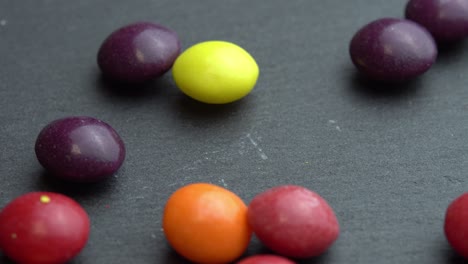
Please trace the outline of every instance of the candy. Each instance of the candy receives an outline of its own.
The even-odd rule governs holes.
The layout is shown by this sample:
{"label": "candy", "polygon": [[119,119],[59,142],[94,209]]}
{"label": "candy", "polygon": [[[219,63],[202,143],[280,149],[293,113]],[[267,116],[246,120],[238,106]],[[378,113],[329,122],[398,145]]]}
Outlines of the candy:
{"label": "candy", "polygon": [[90,117],[69,117],[57,120],[44,127],[38,136],[35,146],[36,155],[38,160],[43,167],[54,175],[67,180],[81,182],[91,182],[100,180],[109,176],[116,172],[123,163],[125,155],[125,148],[123,142],[115,130],[108,124],[100,120]]}
{"label": "candy", "polygon": [[54,264],[66,263],[78,254],[84,247],[88,239],[90,228],[90,222],[87,214],[78,203],[63,195],[55,193],[41,192],[35,192],[26,194],[17,198],[8,204],[0,213],[0,249],[10,258],[18,263],[39,264],[49,263]]}
{"label": "candy", "polygon": [[350,55],[353,62],[359,71],[373,79],[384,81],[401,81],[411,79],[424,73],[432,66],[436,59],[437,53],[436,45],[432,37],[428,31],[414,22],[408,20],[389,18],[384,18],[372,22],[366,25],[355,34],[350,44]]}
{"label": "candy", "polygon": [[175,62],[172,71],[176,84],[182,92],[192,98],[205,103],[216,104],[220,104],[229,103],[240,99],[247,95],[254,87],[258,78],[259,73],[259,69],[257,64],[250,54],[240,47],[232,43],[221,41],[208,41],[194,45],[181,54]]}
{"label": "candy", "polygon": [[249,257],[246,258],[236,263],[239,264],[294,264],[294,262],[288,259],[278,256],[274,255],[270,255],[264,254],[266,255],[257,255]]}
{"label": "candy", "polygon": [[438,42],[453,42],[468,37],[468,0],[410,0],[407,4],[405,14],[407,18],[420,24],[428,30]]}
{"label": "candy", "polygon": [[134,83],[144,82],[153,79],[162,75],[171,68],[181,49],[181,45],[177,35],[174,31],[161,25],[145,22],[139,22],[122,27],[111,34],[102,44],[98,52],[97,61],[100,68],[104,75],[114,80],[123,82]]}
{"label": "candy", "polygon": [[246,249],[251,237],[251,230],[247,222],[247,207],[244,203],[238,196],[226,189],[215,185],[204,183],[195,183],[183,187],[174,192],[168,200],[165,207],[163,215],[163,227],[164,233],[168,241],[175,251],[186,258],[196,263],[229,263],[241,256]]}
{"label": "candy", "polygon": [[445,217],[444,231],[447,239],[450,244],[459,254],[468,259],[468,197],[468,193],[464,193],[452,202],[447,209]]}
{"label": "candy", "polygon": [[326,201],[317,194],[303,187],[291,185],[285,185],[273,188],[257,195],[251,202],[248,207],[248,221],[254,232],[261,242],[278,254],[295,258],[306,258],[319,255],[326,251],[333,243],[337,238],[339,234],[339,224],[333,211]]}

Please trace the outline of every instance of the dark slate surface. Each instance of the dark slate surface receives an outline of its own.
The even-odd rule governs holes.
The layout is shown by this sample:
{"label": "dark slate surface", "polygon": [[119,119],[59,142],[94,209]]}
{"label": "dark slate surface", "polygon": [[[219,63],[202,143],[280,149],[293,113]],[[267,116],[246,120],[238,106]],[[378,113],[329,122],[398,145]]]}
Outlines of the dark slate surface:
{"label": "dark slate surface", "polygon": [[[386,264],[403,263],[463,263],[450,249],[444,237],[442,228],[445,210],[449,202],[467,189],[468,42],[441,50],[437,64],[423,77],[407,84],[385,86],[383,91],[376,91],[377,85],[364,81],[357,76],[348,56],[348,42],[357,29],[371,20],[386,16],[401,17],[404,0],[250,1],[89,0],[71,1],[47,0],[1,0],[0,7],[0,207],[23,193],[38,190],[58,191],[77,199],[89,213],[92,220],[92,233],[87,248],[71,263],[142,263],[185,263],[169,249],[160,228],[162,209],[168,196],[180,186],[200,181],[224,185],[249,202],[255,194],[273,186],[287,183],[306,186],[322,195],[336,211],[342,231],[339,239],[325,256],[302,263],[379,263]],[[232,41],[247,49],[257,60],[261,73],[257,86],[247,98],[231,105],[207,106],[188,99],[177,90],[170,75],[145,87],[129,87],[133,92],[119,92],[101,80],[95,61],[97,50],[103,39],[117,27],[139,20],[159,22],[177,31],[185,48],[200,41],[216,39]],[[128,155],[123,167],[114,178],[100,184],[82,187],[55,182],[49,179],[36,160],[33,149],[35,138],[42,127],[52,120],[69,115],[90,115],[108,122],[120,133],[126,144]],[[254,239],[248,253],[264,252]],[[0,263],[9,263],[4,257]]]}

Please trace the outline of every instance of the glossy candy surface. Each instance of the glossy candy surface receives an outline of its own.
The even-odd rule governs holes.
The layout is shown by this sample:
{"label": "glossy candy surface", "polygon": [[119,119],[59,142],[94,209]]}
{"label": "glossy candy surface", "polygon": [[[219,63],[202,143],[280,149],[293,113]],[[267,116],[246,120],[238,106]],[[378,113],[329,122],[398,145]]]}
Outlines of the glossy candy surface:
{"label": "glossy candy surface", "polygon": [[233,102],[242,98],[248,94],[254,87],[259,75],[259,69],[257,64],[249,53],[235,44],[223,41],[208,41],[194,45],[182,53],[175,62],[172,71],[174,79],[179,89],[184,93],[194,99],[205,103],[216,104],[223,104]]}
{"label": "glossy candy surface", "polygon": [[351,41],[349,50],[352,61],[359,71],[372,79],[383,81],[404,81],[418,76],[424,73],[432,66],[436,59],[437,55],[437,48],[434,40],[428,31],[414,22],[408,20],[391,18],[384,18],[372,22],[366,25],[355,34]]}
{"label": "glossy candy surface", "polygon": [[98,65],[105,76],[117,81],[132,83],[138,83],[147,81],[161,76],[171,68],[181,49],[181,45],[177,34],[172,30],[161,25],[147,22],[138,22],[121,28],[112,33],[102,44],[99,50],[97,58]]}
{"label": "glossy candy surface", "polygon": [[108,124],[100,120],[90,117],[80,116],[82,117],[69,117],[57,120],[52,122],[42,129],[36,141],[35,150],[38,160],[43,167],[54,175],[67,180],[81,182],[90,182],[97,181],[110,176],[118,170],[124,161],[125,153],[125,148],[123,142],[115,130]]}
{"label": "glossy candy surface", "polygon": [[204,183],[195,183],[183,187],[174,192],[168,200],[165,207],[163,215],[163,228],[166,238],[175,251],[192,262],[199,263],[229,263],[235,260],[243,254],[249,244],[252,233],[247,221],[247,207],[239,197],[227,189],[212,184]]}
{"label": "glossy candy surface", "polygon": [[468,260],[468,197],[468,193],[465,193],[453,201],[446,210],[444,229],[446,237],[451,246],[461,255]]}
{"label": "glossy candy surface", "polygon": [[283,257],[274,255],[270,255],[264,254],[266,255],[259,255],[251,256],[241,260],[242,261],[237,262],[237,264],[294,264],[295,262]]}
{"label": "glossy candy surface", "polygon": [[74,257],[83,249],[87,242],[90,230],[90,222],[87,214],[80,205],[73,200],[63,195],[55,193],[39,192],[24,194],[11,202],[0,212],[0,248],[6,256],[19,263],[36,264],[57,264],[66,263]]}
{"label": "glossy candy surface", "polygon": [[326,201],[317,194],[303,187],[291,185],[286,185],[273,188],[266,191],[255,196],[248,207],[248,217],[249,223],[255,234],[263,244],[278,254],[289,257],[298,258],[306,258],[320,255],[328,249],[338,237],[339,233],[339,224],[333,211]]}
{"label": "glossy candy surface", "polygon": [[420,24],[430,31],[434,38],[439,42],[451,42],[463,39],[468,37],[468,0],[410,0],[407,4],[405,14],[407,18]]}

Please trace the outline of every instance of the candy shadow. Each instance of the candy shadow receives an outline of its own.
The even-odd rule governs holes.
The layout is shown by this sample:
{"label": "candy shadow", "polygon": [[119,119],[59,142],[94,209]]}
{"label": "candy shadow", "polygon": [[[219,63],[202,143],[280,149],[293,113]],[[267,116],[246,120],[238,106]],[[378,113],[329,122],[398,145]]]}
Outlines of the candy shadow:
{"label": "candy shadow", "polygon": [[202,122],[206,120],[215,121],[220,121],[233,118],[232,117],[239,117],[238,112],[243,111],[249,111],[245,109],[247,109],[250,104],[249,96],[238,101],[226,104],[208,104],[197,101],[187,96],[181,94],[175,97],[172,106],[177,118],[183,121],[197,122]]}
{"label": "candy shadow", "polygon": [[164,251],[166,252],[162,259],[163,261],[158,260],[155,264],[157,263],[176,264],[188,264],[192,263],[182,257],[176,252],[172,249],[168,249]]}
{"label": "candy shadow", "polygon": [[[254,235],[247,250],[239,259],[242,259],[251,256],[261,254],[278,255],[278,254],[272,251],[259,241],[257,237],[255,236]],[[311,258],[303,259],[298,259],[288,258],[298,264],[318,264],[327,263],[329,254],[330,253],[326,252],[325,253],[319,256]]]}
{"label": "candy shadow", "polygon": [[449,244],[446,239],[444,239],[442,235],[439,240],[433,241],[435,242],[433,245],[432,255],[436,262],[443,264],[468,264],[468,260],[465,260],[463,257],[456,253],[456,252]]}
{"label": "candy shadow", "polygon": [[[110,192],[114,189],[114,186],[117,180],[113,176],[98,182],[92,183],[82,183],[68,182],[58,178],[43,170],[38,177],[34,187],[36,190],[43,191],[61,193],[66,195],[75,199],[87,198],[88,199],[99,194]],[[97,200],[101,198],[96,197]]]}
{"label": "candy shadow", "polygon": [[[3,264],[15,264],[15,262],[14,262],[4,255],[3,256],[0,252],[0,263]],[[68,264],[77,264],[82,263],[84,262],[80,261],[80,255],[77,256],[70,261],[66,263]]]}
{"label": "candy shadow", "polygon": [[169,74],[166,73],[165,75],[150,81],[135,84],[118,82],[112,80],[106,77],[100,73],[96,73],[95,82],[98,91],[103,97],[113,99],[127,99],[136,100],[134,99],[143,100],[147,100],[152,98],[161,94],[163,90],[170,86],[175,86],[171,81]]}
{"label": "candy shadow", "polygon": [[268,248],[262,243],[258,240],[258,238],[254,235],[252,238],[250,243],[249,246],[245,252],[240,258],[241,259],[251,256],[261,254],[272,254],[276,255],[276,253],[275,253]]}
{"label": "candy shadow", "polygon": [[0,263],[3,264],[15,264],[14,262],[4,255],[0,253]]}
{"label": "candy shadow", "polygon": [[399,100],[408,98],[415,97],[420,88],[422,87],[423,83],[420,78],[416,78],[408,81],[402,82],[385,82],[372,80],[363,75],[358,72],[354,72],[350,82],[351,90],[355,93],[359,95],[373,100],[382,98],[386,99],[390,99]]}
{"label": "candy shadow", "polygon": [[318,264],[326,263],[330,262],[328,260],[329,254],[330,253],[326,252],[321,255],[313,258],[298,260],[293,260],[298,264]]}
{"label": "candy shadow", "polygon": [[468,47],[468,41],[458,41],[460,42],[448,43],[438,44],[438,55],[436,63],[437,64],[447,65],[461,60],[464,59],[463,53],[467,51]]}
{"label": "candy shadow", "polygon": [[79,255],[75,257],[71,260],[66,263],[67,264],[74,264],[87,263],[84,260],[84,258],[81,258],[81,255]]}
{"label": "candy shadow", "polygon": [[466,260],[455,252],[455,251],[450,248],[444,248],[443,251],[445,252],[441,253],[445,255],[446,262],[445,260],[443,263],[450,264],[467,264],[468,262],[468,260]]}
{"label": "candy shadow", "polygon": [[450,253],[452,254],[447,254],[447,261],[444,263],[449,264],[467,264],[468,262],[467,260],[466,260],[462,257],[458,255],[454,252]]}

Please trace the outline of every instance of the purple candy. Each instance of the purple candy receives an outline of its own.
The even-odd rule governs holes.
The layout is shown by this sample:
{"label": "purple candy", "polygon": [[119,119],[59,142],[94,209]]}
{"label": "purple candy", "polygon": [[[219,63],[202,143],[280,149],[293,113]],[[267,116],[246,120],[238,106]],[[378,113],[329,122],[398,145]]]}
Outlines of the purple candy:
{"label": "purple candy", "polygon": [[406,10],[406,18],[414,21],[425,27],[433,36],[438,42],[453,42],[468,37],[468,0],[411,0],[407,3]]}
{"label": "purple candy", "polygon": [[422,74],[428,70],[436,60],[437,54],[437,48],[434,40],[428,31],[414,22],[408,20],[391,18],[384,18],[372,22],[366,25],[355,34],[350,44],[350,55],[353,62],[360,72],[375,80],[386,81],[401,81],[410,79]]}
{"label": "purple candy", "polygon": [[99,50],[97,60],[99,66],[104,75],[114,80],[129,83],[138,83],[147,81],[160,76],[169,70],[180,53],[181,49],[181,45],[177,34],[172,30],[157,24],[145,22],[140,22],[125,26],[115,31],[104,41]]}
{"label": "purple candy", "polygon": [[115,130],[108,124],[100,120],[90,117],[69,117],[54,121],[42,129],[36,141],[35,148],[36,155],[41,165],[52,174],[63,179],[78,182],[94,182],[110,176],[118,170],[124,161],[125,155],[125,148],[123,142]]}

